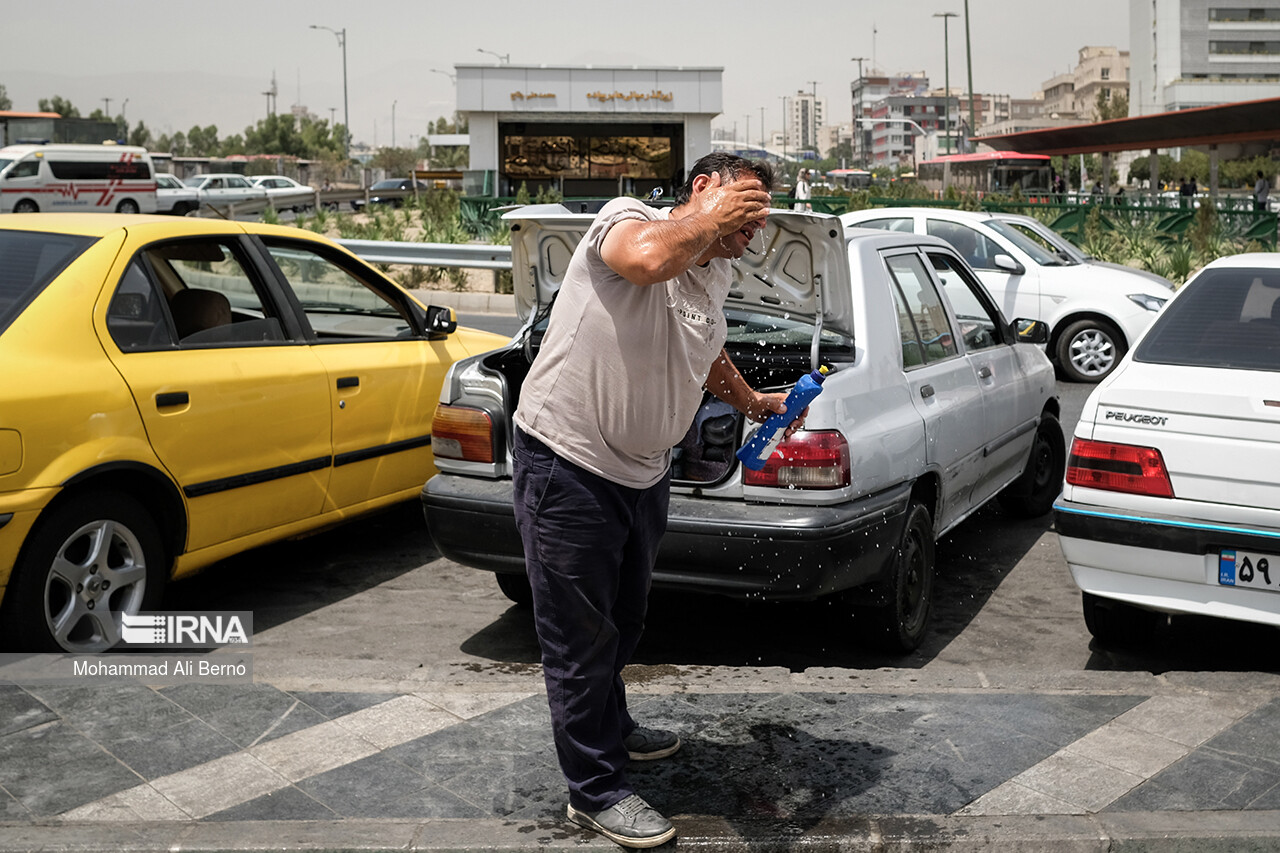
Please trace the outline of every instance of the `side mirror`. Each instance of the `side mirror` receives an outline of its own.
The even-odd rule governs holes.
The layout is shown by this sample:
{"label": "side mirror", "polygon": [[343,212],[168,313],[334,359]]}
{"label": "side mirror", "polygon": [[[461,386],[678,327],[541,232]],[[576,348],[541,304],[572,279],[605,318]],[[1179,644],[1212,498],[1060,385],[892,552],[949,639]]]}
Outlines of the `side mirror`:
{"label": "side mirror", "polygon": [[457,322],[452,308],[441,306],[431,305],[426,308],[425,325],[428,334],[450,334],[457,330]]}
{"label": "side mirror", "polygon": [[1020,318],[1014,320],[1011,324],[1011,329],[1017,343],[1040,344],[1047,344],[1049,340],[1049,329],[1047,324],[1042,321]]}
{"label": "side mirror", "polygon": [[1006,254],[1001,253],[993,256],[992,260],[996,268],[1014,275],[1023,275],[1026,271],[1025,267],[1010,256]]}

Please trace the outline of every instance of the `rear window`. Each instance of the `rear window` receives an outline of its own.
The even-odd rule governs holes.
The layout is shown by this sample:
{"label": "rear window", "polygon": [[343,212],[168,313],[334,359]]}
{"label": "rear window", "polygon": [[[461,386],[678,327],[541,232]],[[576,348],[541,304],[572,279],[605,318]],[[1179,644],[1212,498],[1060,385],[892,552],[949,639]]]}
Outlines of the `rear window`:
{"label": "rear window", "polygon": [[39,293],[73,260],[95,242],[95,238],[82,236],[21,231],[0,231],[0,335]]}
{"label": "rear window", "polygon": [[1160,313],[1134,353],[1136,361],[1177,365],[1234,368],[1252,370],[1280,370],[1280,270],[1259,268],[1208,270],[1185,286],[1185,290]]}

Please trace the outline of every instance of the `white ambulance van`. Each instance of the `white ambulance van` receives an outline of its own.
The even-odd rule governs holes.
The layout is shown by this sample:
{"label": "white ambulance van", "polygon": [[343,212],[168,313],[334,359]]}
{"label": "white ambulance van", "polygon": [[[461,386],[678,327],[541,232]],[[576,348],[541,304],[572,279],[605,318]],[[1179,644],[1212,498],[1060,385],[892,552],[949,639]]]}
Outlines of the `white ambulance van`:
{"label": "white ambulance van", "polygon": [[156,183],[151,158],[144,148],[124,145],[22,144],[0,148],[0,212],[92,212],[153,213],[156,209]]}

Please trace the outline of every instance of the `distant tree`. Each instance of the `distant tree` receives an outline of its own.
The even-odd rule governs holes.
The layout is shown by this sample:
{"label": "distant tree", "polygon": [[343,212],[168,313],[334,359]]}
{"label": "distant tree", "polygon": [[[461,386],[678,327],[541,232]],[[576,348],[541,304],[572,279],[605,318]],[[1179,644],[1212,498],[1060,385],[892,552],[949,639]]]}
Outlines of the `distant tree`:
{"label": "distant tree", "polygon": [[1103,89],[1098,92],[1095,102],[1095,121],[1101,121],[1129,117],[1129,102],[1127,94],[1117,92],[1108,97],[1109,90]]}
{"label": "distant tree", "polygon": [[68,101],[60,96],[55,95],[52,99],[40,99],[38,102],[38,109],[42,112],[55,112],[65,118],[80,118],[80,111]]}
{"label": "distant tree", "polygon": [[128,133],[127,137],[129,144],[144,147],[151,149],[153,142],[151,132],[142,121],[139,121],[135,127]]}
{"label": "distant tree", "polygon": [[187,134],[188,156],[206,157],[218,155],[220,151],[216,126],[212,125],[202,128],[197,125],[190,128]]}
{"label": "distant tree", "polygon": [[13,110],[13,105],[11,100],[7,94],[7,88],[2,84],[0,84],[0,110]]}
{"label": "distant tree", "polygon": [[383,169],[391,176],[397,177],[406,176],[415,168],[418,158],[416,153],[413,149],[384,147],[380,149],[370,161],[370,167]]}
{"label": "distant tree", "polygon": [[257,153],[289,155],[307,159],[315,159],[327,152],[343,152],[342,135],[346,130],[340,125],[330,130],[327,122],[306,115],[299,121],[291,114],[275,114],[260,120],[256,126],[245,128],[243,146],[248,152]]}

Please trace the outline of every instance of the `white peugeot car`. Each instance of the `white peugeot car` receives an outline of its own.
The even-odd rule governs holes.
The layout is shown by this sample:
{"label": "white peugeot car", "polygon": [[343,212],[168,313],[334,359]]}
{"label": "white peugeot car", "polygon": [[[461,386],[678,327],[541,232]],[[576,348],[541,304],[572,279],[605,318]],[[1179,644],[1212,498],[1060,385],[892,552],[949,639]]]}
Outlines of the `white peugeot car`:
{"label": "white peugeot car", "polygon": [[1095,383],[1107,376],[1174,291],[1171,284],[1156,277],[1124,268],[1082,263],[1049,250],[1007,222],[988,213],[935,208],[905,207],[873,209],[846,213],[839,217],[845,226],[930,234],[951,243],[975,270],[1006,316],[1039,319],[1050,326],[1048,352],[1066,380]]}
{"label": "white peugeot car", "polygon": [[1183,286],[1120,366],[1090,394],[1076,428],[1062,494],[1055,506],[1060,546],[1083,597],[1084,616],[1091,632],[1100,642],[1121,644],[1142,639],[1166,614],[1191,613],[1280,626],[1280,369],[1280,255],[1246,254],[1215,260]]}

